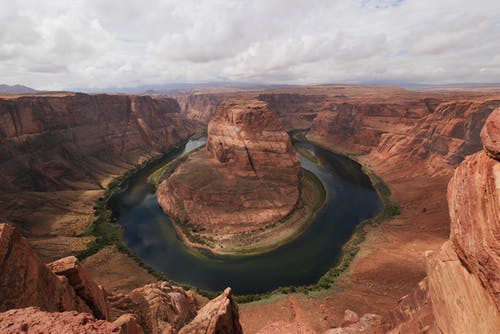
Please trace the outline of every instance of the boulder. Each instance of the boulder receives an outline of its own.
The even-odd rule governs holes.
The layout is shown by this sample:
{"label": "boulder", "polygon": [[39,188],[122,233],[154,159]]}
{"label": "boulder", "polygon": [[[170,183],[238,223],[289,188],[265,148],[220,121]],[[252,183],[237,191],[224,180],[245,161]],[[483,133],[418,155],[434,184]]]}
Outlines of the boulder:
{"label": "boulder", "polygon": [[221,295],[212,300],[201,309],[193,320],[179,331],[179,334],[242,334],[243,332],[239,320],[238,307],[231,297],[232,293],[231,289],[227,288]]}
{"label": "boulder", "polygon": [[110,319],[109,308],[106,298],[106,293],[103,288],[94,282],[86,268],[79,262],[77,258],[73,256],[69,256],[58,260],[48,264],[48,266],[55,274],[66,277],[78,296],[90,307],[94,315],[95,316],[100,319]]}
{"label": "boulder", "polygon": [[137,321],[146,333],[175,333],[196,316],[196,312],[199,307],[194,293],[185,290],[179,287],[173,286],[164,281],[157,283],[149,284],[137,289],[135,289],[126,295],[120,294],[109,297],[110,303],[115,315],[122,316],[123,314],[132,313],[136,315]]}

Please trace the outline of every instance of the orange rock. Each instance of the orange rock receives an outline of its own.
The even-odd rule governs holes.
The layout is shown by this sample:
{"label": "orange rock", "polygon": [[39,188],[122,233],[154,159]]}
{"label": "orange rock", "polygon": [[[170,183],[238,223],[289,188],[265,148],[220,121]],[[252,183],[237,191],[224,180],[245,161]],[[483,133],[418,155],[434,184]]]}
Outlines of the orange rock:
{"label": "orange rock", "polygon": [[147,285],[141,288],[136,289],[125,295],[114,295],[109,298],[112,309],[120,315],[131,313],[135,314],[139,323],[146,333],[175,333],[187,323],[195,317],[198,305],[193,292],[186,291],[179,287],[172,286],[166,282],[161,282]]}
{"label": "orange rock", "polygon": [[481,138],[485,149],[488,154],[493,158],[500,161],[500,108],[498,108],[491,113],[486,122],[481,132]]}
{"label": "orange rock", "polygon": [[206,148],[191,154],[187,160],[181,164],[171,176],[160,184],[158,191],[158,201],[164,211],[173,217],[180,225],[188,222],[193,228],[193,234],[201,233],[209,239],[225,235],[230,240],[232,234],[254,231],[280,219],[291,212],[298,201],[299,191],[300,162],[289,137],[265,102],[253,100],[229,100],[220,105],[209,124]]}
{"label": "orange rock", "polygon": [[500,162],[491,158],[483,151],[469,157],[456,169],[455,174],[448,187],[448,199],[451,222],[450,238],[454,249],[467,269],[478,277],[494,299],[498,307],[500,307],[500,181]]}
{"label": "orange rock", "polygon": [[48,333],[53,334],[66,334],[75,333],[98,334],[144,334],[140,332],[128,332],[121,329],[118,325],[102,320],[97,320],[89,314],[85,313],[79,313],[75,311],[59,312],[53,312],[51,313],[42,311],[38,308],[32,307],[20,309],[13,309],[0,314],[0,332],[3,334],[17,334],[21,333],[32,334]]}
{"label": "orange rock", "polygon": [[280,334],[284,333],[291,334],[317,334],[317,332],[307,326],[307,325],[296,322],[277,321],[270,324],[259,330],[256,334]]}
{"label": "orange rock", "polygon": [[112,323],[117,326],[118,326],[123,334],[144,334],[144,332],[142,328],[139,324],[137,318],[134,314],[124,314]]}
{"label": "orange rock", "polygon": [[79,262],[77,258],[73,256],[69,256],[48,264],[48,266],[55,274],[67,277],[69,283],[73,288],[78,296],[90,307],[95,317],[102,319],[110,319],[109,307],[106,298],[106,293],[102,287],[97,285],[92,279],[86,268]]}
{"label": "orange rock", "polygon": [[0,224],[0,311],[5,311],[14,308],[21,308],[31,306],[37,306],[43,310],[52,312],[74,310],[91,313],[89,306],[77,296],[73,288],[66,277],[54,274],[40,259],[30,246],[25,238],[21,236],[19,232],[11,226],[6,224]]}
{"label": "orange rock", "polygon": [[230,288],[226,288],[226,290],[219,296],[212,300],[201,309],[193,320],[179,331],[179,334],[242,334],[243,332],[239,320],[238,308],[236,304],[232,299],[232,292]]}

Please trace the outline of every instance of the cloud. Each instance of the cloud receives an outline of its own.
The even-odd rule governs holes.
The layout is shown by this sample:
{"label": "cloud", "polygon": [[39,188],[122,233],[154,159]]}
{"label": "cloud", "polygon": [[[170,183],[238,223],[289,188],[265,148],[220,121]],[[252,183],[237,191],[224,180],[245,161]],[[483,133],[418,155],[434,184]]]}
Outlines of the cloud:
{"label": "cloud", "polygon": [[385,82],[399,81],[433,83],[476,82],[496,82],[500,76],[500,8],[495,0],[484,0],[479,4],[464,0],[366,0],[332,1],[310,0],[183,0],[114,1],[110,0],[55,0],[42,3],[35,0],[0,2],[0,70],[3,82],[29,85],[39,89],[88,88],[118,87],[178,82],[245,81],[274,83]]}

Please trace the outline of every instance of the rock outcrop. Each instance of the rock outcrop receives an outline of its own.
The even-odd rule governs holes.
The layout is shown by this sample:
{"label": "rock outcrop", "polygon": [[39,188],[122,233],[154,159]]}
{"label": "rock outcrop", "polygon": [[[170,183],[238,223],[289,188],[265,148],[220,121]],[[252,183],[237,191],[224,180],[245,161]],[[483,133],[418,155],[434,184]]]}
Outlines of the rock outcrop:
{"label": "rock outcrop", "polygon": [[212,300],[200,310],[195,318],[187,325],[180,330],[178,334],[242,334],[243,332],[239,321],[238,308],[236,304],[232,299],[232,293],[230,288],[227,288],[221,295]]}
{"label": "rock outcrop", "polygon": [[54,274],[47,266],[43,264],[38,256],[32,249],[25,238],[21,236],[19,232],[11,226],[6,224],[0,224],[0,312],[15,308],[21,308],[31,306],[37,306],[44,311],[55,312],[72,310],[91,313],[91,308],[78,296],[66,277]]}
{"label": "rock outcrop", "polygon": [[164,152],[182,141],[192,133],[192,125],[185,120],[176,101],[168,98],[156,99],[145,96],[103,95],[89,95],[77,93],[72,95],[54,97],[50,96],[29,96],[12,99],[0,99],[0,168],[2,172],[0,179],[2,189],[40,191],[73,189],[77,181],[95,182],[101,178],[98,161],[110,163],[113,159],[124,162],[135,163],[149,153]]}
{"label": "rock outcrop", "polygon": [[193,120],[206,124],[210,121],[210,118],[214,115],[216,110],[220,103],[224,100],[223,96],[211,94],[191,94],[193,95],[177,96],[176,99],[180,106],[182,113],[186,115],[187,118]]}
{"label": "rock outcrop", "polygon": [[448,187],[448,199],[451,222],[450,241],[446,242],[438,252],[430,252],[426,253],[427,269],[427,277],[411,295],[404,298],[398,307],[384,319],[383,329],[392,333],[405,333],[411,331],[438,333],[498,333],[500,329],[500,191],[500,161],[496,159],[500,151],[493,143],[492,135],[497,133],[490,133],[500,121],[500,109],[496,109],[488,118],[482,132],[484,143],[484,150],[466,158],[455,171]]}
{"label": "rock outcrop", "polygon": [[49,269],[57,275],[66,277],[78,296],[88,305],[94,315],[100,319],[110,319],[110,315],[109,306],[107,300],[106,292],[102,287],[97,285],[92,279],[88,271],[79,261],[76,257],[70,256],[48,264]]}
{"label": "rock outcrop", "polygon": [[17,334],[21,333],[34,334],[44,333],[59,334],[81,333],[96,334],[142,334],[140,330],[134,332],[126,328],[122,328],[119,324],[115,324],[102,320],[98,320],[89,314],[75,311],[57,312],[46,312],[34,307],[20,309],[13,309],[0,314],[0,332],[4,334]]}
{"label": "rock outcrop", "polygon": [[161,282],[147,285],[141,288],[135,289],[126,295],[122,294],[118,294],[110,297],[110,303],[115,315],[135,314],[137,317],[137,321],[147,333],[165,333],[163,334],[175,333],[195,317],[199,306],[193,292],[184,290],[179,287],[172,286],[165,282]]}
{"label": "rock outcrop", "polygon": [[48,262],[83,251],[90,240],[73,237],[83,233],[92,217],[92,207],[104,188],[113,178],[122,174],[144,160],[167,151],[186,140],[194,132],[194,126],[181,112],[176,100],[168,98],[153,98],[146,96],[108,95],[92,95],[76,93],[56,93],[5,98],[0,98],[0,219],[17,227],[31,240],[36,239],[32,244],[44,260]]}
{"label": "rock outcrop", "polygon": [[253,100],[229,100],[220,105],[209,124],[206,148],[191,154],[170,177],[161,183],[158,190],[158,200],[164,211],[176,219],[177,223],[191,226],[191,233],[201,235],[204,239],[217,244],[224,242],[231,244],[234,236],[263,228],[287,215],[294,209],[299,197],[300,162],[289,137],[269,108],[264,102]]}
{"label": "rock outcrop", "polygon": [[0,333],[110,333],[133,334],[175,334],[180,331],[184,333],[242,333],[237,306],[232,299],[230,288],[199,310],[205,299],[193,292],[162,282],[150,284],[126,294],[119,294],[107,296],[105,291],[95,283],[85,267],[74,257],[69,257],[44,265],[25,239],[14,227],[0,223]]}
{"label": "rock outcrop", "polygon": [[327,102],[327,95],[309,95],[294,93],[277,93],[271,94],[260,94],[257,98],[262,101],[267,102],[269,106],[277,116],[286,129],[303,129],[310,128],[313,120],[319,111],[320,113],[328,103]]}

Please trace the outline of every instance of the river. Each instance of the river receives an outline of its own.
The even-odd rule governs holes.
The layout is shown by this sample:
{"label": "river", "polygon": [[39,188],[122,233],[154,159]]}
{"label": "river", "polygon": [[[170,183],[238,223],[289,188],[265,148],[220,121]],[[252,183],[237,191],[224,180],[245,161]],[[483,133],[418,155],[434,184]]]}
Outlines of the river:
{"label": "river", "polygon": [[368,177],[359,164],[346,157],[332,153],[305,141],[297,142],[316,156],[318,163],[314,163],[300,155],[302,167],[311,171],[322,181],[327,193],[326,203],[308,229],[293,241],[265,254],[250,256],[222,256],[194,250],[184,245],[177,234],[168,216],[164,214],[157,202],[155,189],[147,180],[148,176],[160,166],[179,155],[192,150],[204,144],[205,139],[189,140],[185,146],[168,154],[160,161],[150,164],[128,179],[119,193],[115,195],[110,204],[117,221],[124,229],[124,242],[141,260],[173,281],[212,291],[219,291],[229,286],[238,294],[260,293],[270,291],[281,286],[314,284],[326,271],[337,263],[342,245],[349,239],[358,223],[375,215],[381,209],[382,204]]}

